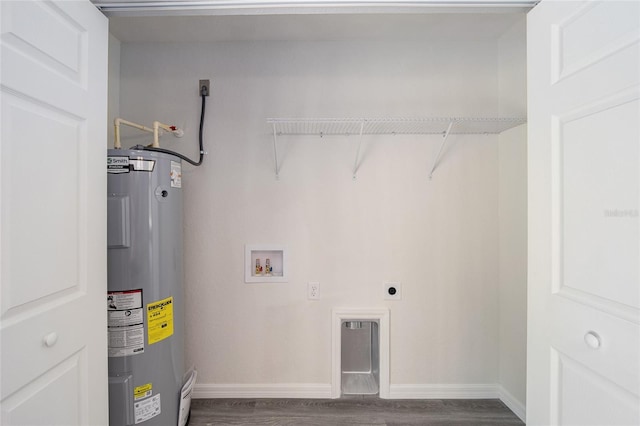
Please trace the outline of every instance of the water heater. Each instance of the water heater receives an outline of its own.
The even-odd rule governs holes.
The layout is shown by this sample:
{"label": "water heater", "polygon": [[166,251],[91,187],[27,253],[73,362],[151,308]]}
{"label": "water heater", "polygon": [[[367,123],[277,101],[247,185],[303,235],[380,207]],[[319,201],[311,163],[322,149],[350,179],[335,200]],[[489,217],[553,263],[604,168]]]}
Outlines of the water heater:
{"label": "water heater", "polygon": [[185,373],[184,356],[184,324],[182,202],[181,159],[166,153],[132,149],[111,149],[108,153],[108,280],[107,307],[109,346],[109,410],[111,426],[135,425],[154,426],[171,426],[179,424],[181,393],[182,387],[189,379]]}

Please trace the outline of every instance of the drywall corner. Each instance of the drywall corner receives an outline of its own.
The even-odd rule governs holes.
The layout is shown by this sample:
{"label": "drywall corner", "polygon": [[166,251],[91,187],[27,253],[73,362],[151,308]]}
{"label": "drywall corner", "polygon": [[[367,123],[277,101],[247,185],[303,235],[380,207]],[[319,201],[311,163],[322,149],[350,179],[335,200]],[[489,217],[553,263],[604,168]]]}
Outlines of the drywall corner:
{"label": "drywall corner", "polygon": [[498,47],[499,92],[499,112],[501,116],[520,117],[525,117],[527,112],[526,73],[526,19],[524,14],[522,19],[517,22],[499,39]]}
{"label": "drywall corner", "polygon": [[[501,398],[520,418],[524,416],[526,396],[526,334],[527,246],[527,140],[526,124],[502,133],[499,138],[499,274],[499,364],[498,381],[500,385]],[[526,117],[527,112],[526,57],[526,16],[524,15],[498,40],[499,100],[499,112],[502,117]]]}
{"label": "drywall corner", "polygon": [[499,382],[505,393],[516,406],[523,407],[526,400],[526,324],[527,294],[527,141],[526,124],[502,133],[499,139],[499,312]]}
{"label": "drywall corner", "polygon": [[108,102],[107,106],[108,120],[108,145],[111,146],[111,144],[114,139],[114,130],[111,124],[119,115],[120,91],[120,64],[121,42],[111,34],[109,35],[108,50]]}

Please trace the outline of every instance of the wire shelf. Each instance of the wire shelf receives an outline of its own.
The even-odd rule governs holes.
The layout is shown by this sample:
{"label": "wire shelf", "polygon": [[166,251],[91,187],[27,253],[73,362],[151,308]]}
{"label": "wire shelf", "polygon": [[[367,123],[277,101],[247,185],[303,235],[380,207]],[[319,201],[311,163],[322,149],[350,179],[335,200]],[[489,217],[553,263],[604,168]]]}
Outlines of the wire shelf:
{"label": "wire shelf", "polygon": [[393,135],[445,134],[450,124],[453,123],[449,134],[497,134],[526,122],[526,118],[454,117],[432,117],[430,118],[334,118],[312,119],[282,119],[278,118],[268,119],[267,123],[272,125],[274,132],[278,135]]}
{"label": "wire shelf", "polygon": [[[429,176],[431,178],[443,152],[448,136],[452,134],[464,135],[475,134],[498,134],[517,126],[526,123],[526,118],[516,117],[503,118],[485,117],[433,117],[429,118],[339,118],[305,119],[295,118],[291,119],[281,118],[266,119],[272,127],[276,179],[280,170],[277,137],[287,135],[316,135],[320,136],[355,135],[442,135],[444,139],[437,154],[434,159]],[[362,143],[361,136],[353,168],[353,176],[354,180],[360,165],[360,155]]]}

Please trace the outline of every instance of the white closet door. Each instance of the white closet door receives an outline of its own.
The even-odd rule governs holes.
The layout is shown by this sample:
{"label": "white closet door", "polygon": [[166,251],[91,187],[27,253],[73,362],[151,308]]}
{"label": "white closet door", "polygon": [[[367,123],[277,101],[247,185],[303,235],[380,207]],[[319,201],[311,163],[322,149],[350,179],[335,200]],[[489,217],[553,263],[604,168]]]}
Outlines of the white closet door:
{"label": "white closet door", "polygon": [[0,260],[1,424],[6,425],[104,425],[108,423],[106,332],[106,108],[108,20],[88,0],[76,1],[0,1],[1,78],[0,213]]}
{"label": "white closet door", "polygon": [[639,210],[640,188],[640,44],[640,1],[553,1],[543,0],[528,15],[529,178],[529,271],[527,425],[640,425],[640,225]]}

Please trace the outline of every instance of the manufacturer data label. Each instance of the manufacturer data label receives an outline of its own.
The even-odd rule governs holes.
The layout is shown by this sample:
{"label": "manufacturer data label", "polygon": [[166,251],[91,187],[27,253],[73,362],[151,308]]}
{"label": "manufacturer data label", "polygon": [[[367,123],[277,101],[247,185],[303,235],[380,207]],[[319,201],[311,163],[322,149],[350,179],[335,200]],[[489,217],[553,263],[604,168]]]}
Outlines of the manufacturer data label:
{"label": "manufacturer data label", "polygon": [[171,161],[171,169],[170,173],[171,183],[171,187],[181,188],[181,179],[182,175],[181,170],[181,162]]}
{"label": "manufacturer data label", "polygon": [[161,412],[161,405],[160,394],[157,395],[139,402],[135,402],[134,405],[135,424],[138,424],[150,419],[160,414]]}
{"label": "manufacturer data label", "polygon": [[144,352],[144,317],[142,305],[142,289],[135,290],[108,292],[107,297],[108,341],[108,357],[120,357],[138,354]]}

